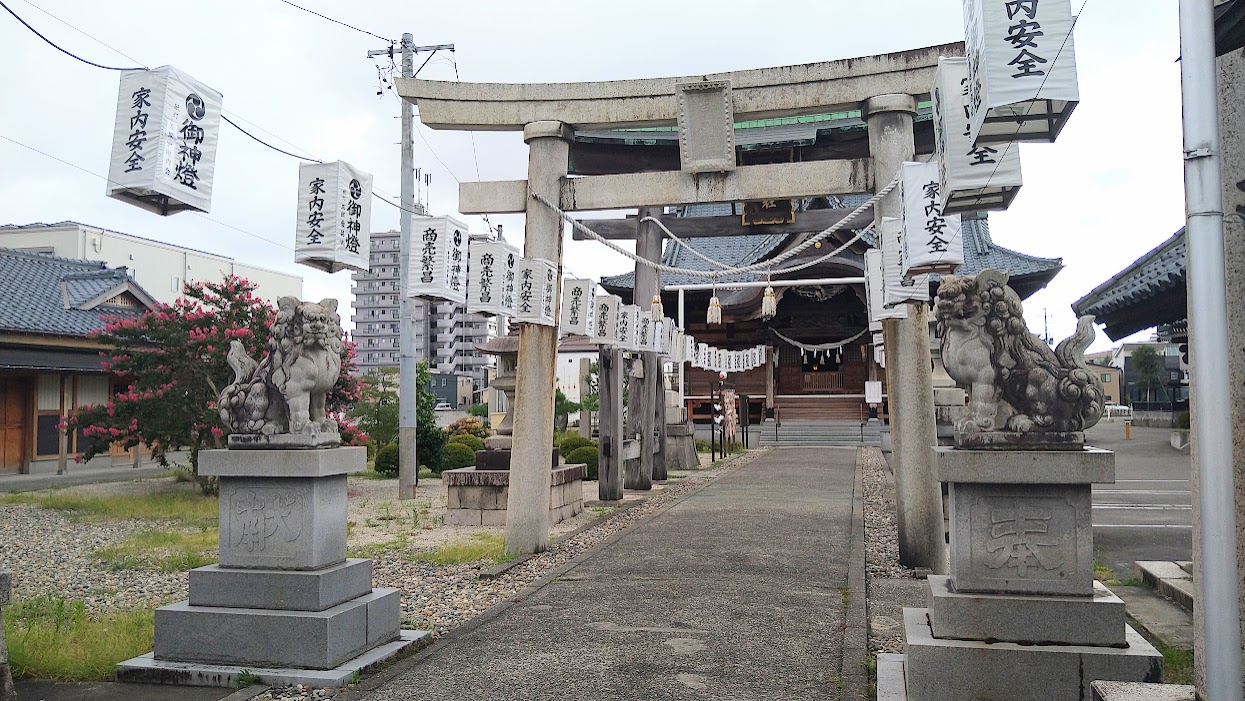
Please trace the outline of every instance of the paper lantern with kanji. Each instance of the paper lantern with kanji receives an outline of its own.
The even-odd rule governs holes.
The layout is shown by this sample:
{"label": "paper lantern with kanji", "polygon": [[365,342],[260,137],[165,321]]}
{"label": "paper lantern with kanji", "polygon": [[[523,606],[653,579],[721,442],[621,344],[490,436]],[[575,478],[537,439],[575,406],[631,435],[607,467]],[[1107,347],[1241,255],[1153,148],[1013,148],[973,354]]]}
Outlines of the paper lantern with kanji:
{"label": "paper lantern with kanji", "polygon": [[932,162],[905,162],[901,169],[901,186],[903,247],[901,259],[901,271],[906,276],[935,272],[943,274],[954,273],[963,263],[963,241],[961,233],[961,218],[959,214],[941,214],[939,164]]}
{"label": "paper lantern with kanji", "polygon": [[187,210],[206,212],[210,210],[214,168],[220,130],[222,94],[171,66],[154,69],[122,71],[108,173],[107,195],[164,216]]}
{"label": "paper lantern with kanji", "polygon": [[902,275],[902,254],[903,248],[902,225],[899,218],[884,217],[879,228],[878,237],[881,243],[883,276],[883,307],[890,307],[907,302],[926,302],[929,298],[928,275],[920,275],[913,277]]}
{"label": "paper lantern with kanji", "polygon": [[943,214],[982,211],[1005,210],[1015,197],[1022,183],[1019,144],[984,144],[976,147],[970,140],[970,119],[965,108],[968,88],[967,59],[940,57],[933,94],[935,158],[939,165],[940,195]]}
{"label": "paper lantern with kanji", "polygon": [[466,225],[450,217],[414,218],[407,279],[406,293],[407,297],[431,300],[443,300],[463,304],[466,300],[469,231]]}
{"label": "paper lantern with kanji", "polygon": [[516,266],[515,299],[515,314],[512,322],[550,326],[555,326],[557,313],[557,269],[555,264],[548,260],[535,258],[521,258]]}
{"label": "paper lantern with kanji", "polygon": [[594,312],[592,316],[592,331],[591,338],[596,343],[606,345],[616,345],[618,338],[617,334],[618,328],[618,314],[621,303],[621,298],[615,295],[605,295],[594,297]]}
{"label": "paper lantern with kanji", "polygon": [[595,281],[590,279],[568,279],[563,281],[560,324],[560,332],[567,334],[587,335],[589,328],[589,322],[594,300],[593,292],[596,286]]}
{"label": "paper lantern with kanji", "polygon": [[865,254],[865,268],[866,288],[869,310],[869,331],[882,332],[882,320],[890,318],[907,318],[907,308],[904,304],[888,308],[883,304],[884,296],[883,252],[878,249],[869,249]]}
{"label": "paper lantern with kanji", "polygon": [[300,165],[295,233],[295,262],[332,273],[346,268],[367,273],[370,268],[370,224],[373,177],[342,161],[329,163]]}
{"label": "paper lantern with kanji", "polygon": [[975,146],[1022,141],[1054,142],[1079,100],[1070,0],[964,0],[965,46],[967,55],[969,131],[971,141]]}
{"label": "paper lantern with kanji", "polygon": [[477,313],[489,316],[513,316],[515,312],[515,290],[516,268],[521,257],[517,248],[503,241],[496,241],[481,237],[471,237],[469,241],[466,309],[468,313]]}

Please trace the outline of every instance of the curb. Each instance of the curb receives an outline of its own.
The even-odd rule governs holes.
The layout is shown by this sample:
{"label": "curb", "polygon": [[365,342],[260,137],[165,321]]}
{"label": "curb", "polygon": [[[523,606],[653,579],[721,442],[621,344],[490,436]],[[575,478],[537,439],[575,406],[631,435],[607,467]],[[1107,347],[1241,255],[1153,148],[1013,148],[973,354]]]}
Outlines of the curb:
{"label": "curb", "polygon": [[863,475],[863,450],[857,450],[852,499],[852,512],[846,588],[847,598],[844,609],[844,625],[842,645],[842,665],[840,673],[844,683],[843,698],[863,701],[868,698],[869,675],[867,665],[869,652],[868,643],[868,602],[866,588]]}
{"label": "curb", "polygon": [[[409,656],[401,658],[335,697],[335,701],[353,701],[365,699],[429,657],[438,653],[444,645],[467,635],[532,596],[554,580],[561,577],[598,553],[602,547],[613,543],[634,529],[654,519],[682,501],[714,483],[719,477],[764,453],[766,449],[758,449],[734,456],[716,465],[722,471],[700,486],[681,495],[659,509],[615,533],[553,570],[546,573],[521,590],[494,605],[478,616],[455,627]],[[607,514],[592,522],[563,536],[559,541],[584,531],[598,523],[623,514],[635,506]],[[647,503],[647,499],[635,504]],[[752,457],[746,462],[742,459]]]}
{"label": "curb", "polygon": [[1138,578],[1164,596],[1170,599],[1188,611],[1193,612],[1193,603],[1196,592],[1192,574],[1179,563],[1168,561],[1135,561],[1135,571]]}

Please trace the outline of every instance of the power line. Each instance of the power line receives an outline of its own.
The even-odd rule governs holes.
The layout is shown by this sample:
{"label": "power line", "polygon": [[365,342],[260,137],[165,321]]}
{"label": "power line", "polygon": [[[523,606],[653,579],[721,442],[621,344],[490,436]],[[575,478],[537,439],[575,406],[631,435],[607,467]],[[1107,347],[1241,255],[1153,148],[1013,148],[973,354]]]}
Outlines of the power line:
{"label": "power line", "polygon": [[222,119],[255,141],[273,150],[283,154],[300,160],[309,161],[316,163],[323,163],[323,160],[298,155],[275,146],[267,142],[252,134],[234,122],[228,116],[221,114]]}
{"label": "power line", "polygon": [[16,13],[1,0],[0,1],[0,6],[10,14],[29,30],[48,44],[59,51],[83,63],[102,69],[116,71],[143,70],[143,67],[124,68],[120,67],[107,66],[90,61],[75,54],[61,47],[37,30]]}
{"label": "power line", "polygon": [[394,45],[399,42],[373,33],[327,16],[296,4],[287,0],[281,0],[279,1],[303,11],[348,28],[361,33],[366,34]]}
{"label": "power line", "polygon": [[[106,176],[42,150],[7,136],[0,134],[0,138],[11,143],[71,167],[89,175],[99,178],[111,184],[121,185]],[[218,220],[199,212],[191,212],[196,216],[247,235],[266,243],[292,251],[292,247],[286,245],[240,228],[231,224]]]}
{"label": "power line", "polygon": [[141,63],[141,62],[110,45],[105,42],[57,16],[28,0],[23,0],[26,4],[53,19],[63,24],[123,57],[136,63]]}

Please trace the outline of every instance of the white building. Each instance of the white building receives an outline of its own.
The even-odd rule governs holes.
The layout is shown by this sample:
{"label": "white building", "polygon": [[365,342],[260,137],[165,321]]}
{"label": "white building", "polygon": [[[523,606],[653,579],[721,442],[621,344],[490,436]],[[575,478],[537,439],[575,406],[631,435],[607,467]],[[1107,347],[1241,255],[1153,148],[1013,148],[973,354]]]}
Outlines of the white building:
{"label": "white building", "polygon": [[72,259],[102,261],[110,267],[125,267],[131,277],[159,302],[171,303],[180,297],[185,282],[217,282],[231,274],[258,284],[256,295],[272,302],[283,296],[293,296],[302,299],[303,277],[243,263],[227,257],[70,221],[65,221],[54,224],[0,225],[0,246],[14,249]]}
{"label": "white building", "polygon": [[[352,319],[355,326],[354,336],[358,354],[357,362],[361,373],[380,368],[397,366],[399,361],[399,339],[398,316],[400,295],[399,268],[400,231],[372,233],[370,255],[370,273],[352,273],[355,301]],[[480,388],[487,385],[487,369],[493,365],[493,357],[478,352],[477,347],[498,333],[498,319],[475,314],[468,315],[461,304],[414,301],[412,311],[415,356],[417,360],[428,360],[432,371],[439,374],[467,376]],[[415,217],[417,229],[420,217]]]}

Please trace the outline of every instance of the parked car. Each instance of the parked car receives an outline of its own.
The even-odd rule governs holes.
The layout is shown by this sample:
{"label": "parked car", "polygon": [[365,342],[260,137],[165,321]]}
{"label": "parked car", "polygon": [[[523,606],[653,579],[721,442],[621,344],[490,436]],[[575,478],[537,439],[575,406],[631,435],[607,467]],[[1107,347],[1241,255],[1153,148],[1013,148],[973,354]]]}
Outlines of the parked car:
{"label": "parked car", "polygon": [[453,406],[447,402],[439,402],[435,405],[434,410],[439,411],[446,411],[453,410]]}

